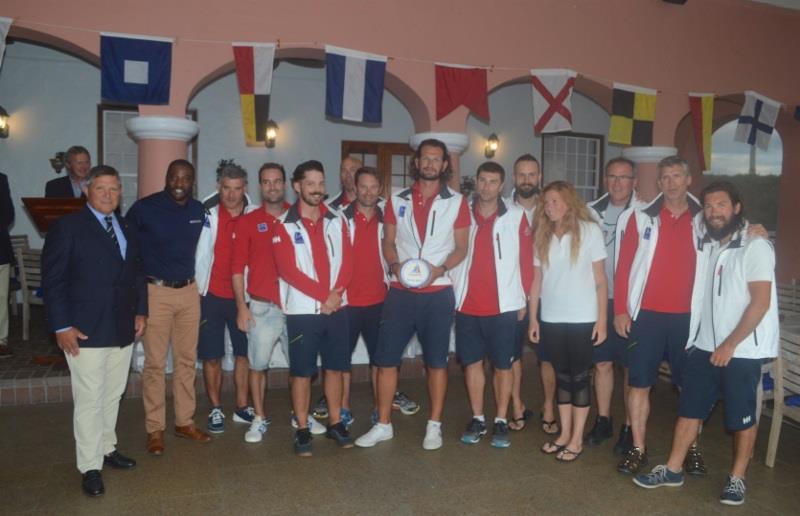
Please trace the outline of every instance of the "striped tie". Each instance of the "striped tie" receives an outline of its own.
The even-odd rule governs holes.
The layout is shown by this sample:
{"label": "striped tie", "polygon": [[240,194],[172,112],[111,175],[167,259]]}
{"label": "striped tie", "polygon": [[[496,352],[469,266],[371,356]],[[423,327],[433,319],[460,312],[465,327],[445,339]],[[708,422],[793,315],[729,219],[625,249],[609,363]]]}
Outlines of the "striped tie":
{"label": "striped tie", "polygon": [[111,215],[107,215],[104,217],[106,224],[106,232],[110,237],[114,243],[120,253],[121,253],[120,245],[113,226],[112,221],[113,219]]}

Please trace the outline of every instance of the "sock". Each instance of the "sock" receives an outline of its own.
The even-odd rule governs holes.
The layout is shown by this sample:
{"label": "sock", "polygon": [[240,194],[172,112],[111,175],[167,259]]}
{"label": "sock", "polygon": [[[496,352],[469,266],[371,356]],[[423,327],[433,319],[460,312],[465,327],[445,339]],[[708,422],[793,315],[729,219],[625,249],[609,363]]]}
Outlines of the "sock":
{"label": "sock", "polygon": [[428,420],[428,425],[433,425],[437,427],[441,427],[442,423],[439,421]]}
{"label": "sock", "polygon": [[473,415],[473,419],[475,419],[483,423],[485,423],[485,415],[481,414],[482,415]]}
{"label": "sock", "polygon": [[392,423],[381,423],[379,422],[375,425],[382,429],[391,429],[392,427]]}
{"label": "sock", "polygon": [[502,423],[507,424],[507,420],[508,419],[504,418],[495,417],[494,422],[497,423]]}

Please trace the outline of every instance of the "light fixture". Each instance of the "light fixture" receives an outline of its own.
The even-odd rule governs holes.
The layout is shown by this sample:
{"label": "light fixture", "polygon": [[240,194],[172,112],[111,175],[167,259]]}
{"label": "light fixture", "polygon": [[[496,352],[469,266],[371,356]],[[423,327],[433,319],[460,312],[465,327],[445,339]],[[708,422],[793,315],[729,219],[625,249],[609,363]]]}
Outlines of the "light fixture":
{"label": "light fixture", "polygon": [[60,152],[56,152],[53,158],[49,158],[50,165],[54,170],[56,174],[60,174],[64,166],[65,159],[66,153],[62,151],[58,151]]}
{"label": "light fixture", "polygon": [[278,126],[274,121],[270,119],[267,123],[265,129],[265,143],[266,147],[271,148],[275,146],[277,135],[279,129]]}
{"label": "light fixture", "polygon": [[496,134],[492,133],[489,137],[486,144],[484,153],[486,158],[493,158],[499,146],[499,140]]}
{"label": "light fixture", "polygon": [[9,135],[9,116],[6,110],[0,106],[0,138],[7,138]]}

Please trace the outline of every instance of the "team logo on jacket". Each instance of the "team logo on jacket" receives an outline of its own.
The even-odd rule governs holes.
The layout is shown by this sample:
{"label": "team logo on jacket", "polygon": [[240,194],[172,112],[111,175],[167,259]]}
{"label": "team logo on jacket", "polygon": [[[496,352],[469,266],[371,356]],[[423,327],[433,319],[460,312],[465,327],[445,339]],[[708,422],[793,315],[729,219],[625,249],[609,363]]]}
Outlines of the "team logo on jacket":
{"label": "team logo on jacket", "polygon": [[644,240],[648,240],[650,239],[651,229],[649,227],[645,229],[645,231],[643,237]]}
{"label": "team logo on jacket", "polygon": [[257,226],[257,231],[261,233],[267,232],[268,228],[267,224],[265,223],[259,223]]}
{"label": "team logo on jacket", "polygon": [[304,242],[302,234],[299,232],[295,232],[294,235],[294,243],[297,244],[303,244]]}
{"label": "team logo on jacket", "polygon": [[400,206],[399,209],[398,216],[400,217],[404,217],[406,207],[404,206]]}

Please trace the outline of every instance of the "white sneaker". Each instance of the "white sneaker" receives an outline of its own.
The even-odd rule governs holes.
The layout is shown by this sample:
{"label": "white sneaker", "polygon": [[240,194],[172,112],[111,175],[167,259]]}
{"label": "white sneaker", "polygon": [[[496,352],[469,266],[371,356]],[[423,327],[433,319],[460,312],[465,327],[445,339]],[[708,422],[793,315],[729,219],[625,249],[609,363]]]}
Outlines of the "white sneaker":
{"label": "white sneaker", "polygon": [[377,443],[388,440],[393,439],[393,427],[391,423],[387,424],[377,423],[365,434],[356,439],[355,445],[359,447],[366,448],[375,446]]}
{"label": "white sneaker", "polygon": [[[327,428],[310,415],[308,417],[308,428],[313,435],[321,435],[327,433]],[[298,424],[296,416],[293,415],[291,419],[291,425],[293,429],[298,429]]]}
{"label": "white sneaker", "polygon": [[254,419],[245,435],[245,441],[251,443],[257,443],[262,441],[263,436],[266,432],[271,422],[269,418],[265,419],[255,416]]}
{"label": "white sneaker", "polygon": [[441,448],[443,443],[442,438],[441,424],[438,424],[428,420],[425,436],[423,442],[423,448],[426,450],[435,450]]}

